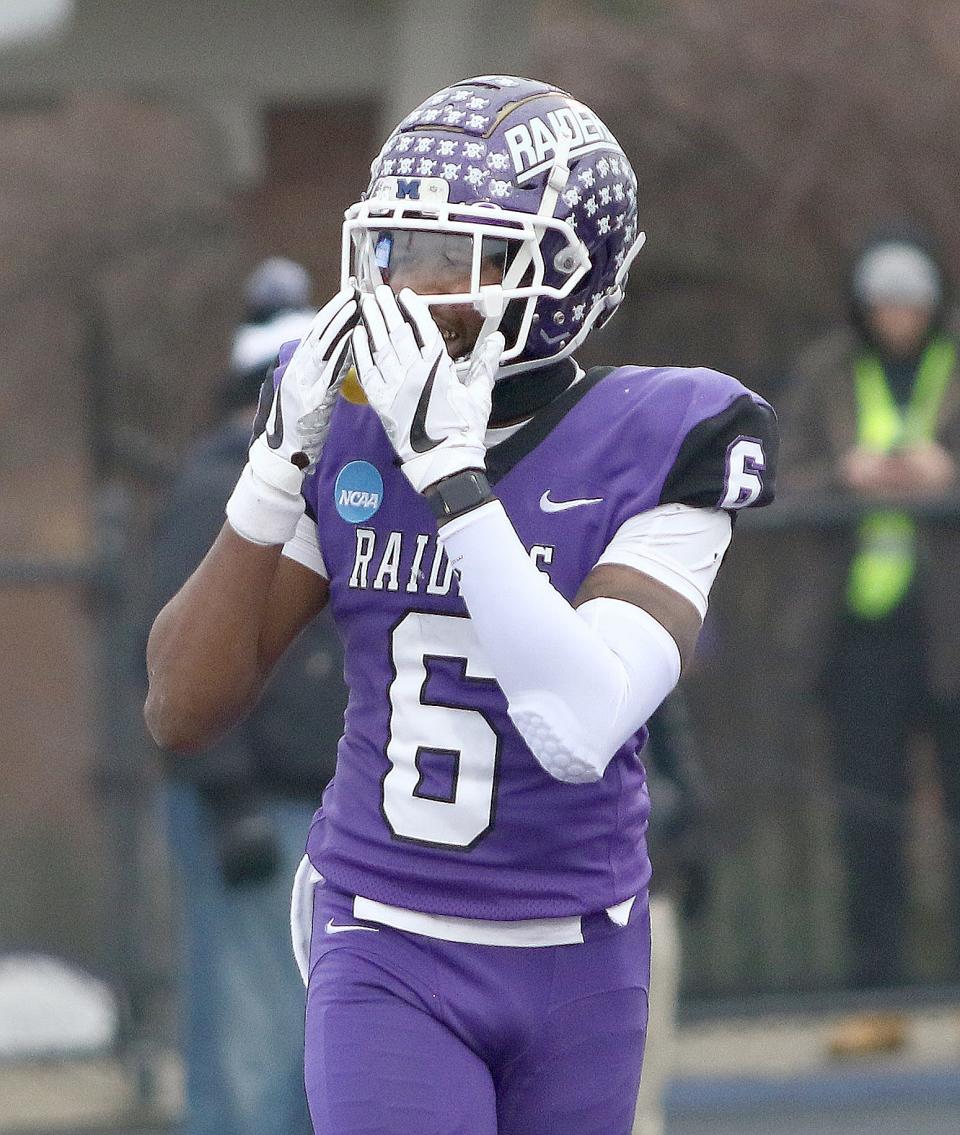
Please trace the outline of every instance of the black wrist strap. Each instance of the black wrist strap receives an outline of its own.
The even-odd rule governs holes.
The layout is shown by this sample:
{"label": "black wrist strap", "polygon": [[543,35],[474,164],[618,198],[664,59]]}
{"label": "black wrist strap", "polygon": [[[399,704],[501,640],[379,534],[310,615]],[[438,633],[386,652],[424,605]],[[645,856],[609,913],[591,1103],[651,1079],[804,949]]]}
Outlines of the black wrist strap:
{"label": "black wrist strap", "polygon": [[427,488],[424,495],[438,521],[442,523],[464,514],[490,501],[495,499],[485,473],[478,469],[468,469],[444,479]]}

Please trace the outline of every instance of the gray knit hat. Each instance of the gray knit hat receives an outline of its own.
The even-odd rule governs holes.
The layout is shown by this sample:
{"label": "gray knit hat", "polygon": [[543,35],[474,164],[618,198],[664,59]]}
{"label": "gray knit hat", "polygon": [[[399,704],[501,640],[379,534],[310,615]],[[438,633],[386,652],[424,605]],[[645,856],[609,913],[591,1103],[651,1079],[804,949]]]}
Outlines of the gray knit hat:
{"label": "gray knit hat", "polygon": [[874,246],[867,251],[856,266],[853,276],[853,292],[858,302],[865,306],[886,303],[927,308],[935,308],[942,298],[942,283],[937,265],[923,250],[914,244],[903,241],[889,241]]}

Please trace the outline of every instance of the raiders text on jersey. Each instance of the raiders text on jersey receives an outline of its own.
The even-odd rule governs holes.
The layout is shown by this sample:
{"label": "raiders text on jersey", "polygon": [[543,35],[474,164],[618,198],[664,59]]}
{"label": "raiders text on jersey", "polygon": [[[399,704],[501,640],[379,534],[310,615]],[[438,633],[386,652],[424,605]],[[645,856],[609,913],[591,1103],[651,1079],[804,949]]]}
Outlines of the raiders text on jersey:
{"label": "raiders text on jersey", "polygon": [[[413,535],[396,530],[381,534],[370,528],[358,527],[349,587],[355,589],[371,589],[377,591],[403,591],[410,594],[445,595],[457,590],[455,575],[445,553],[440,548],[435,534],[419,533]],[[529,549],[529,555],[538,569],[553,562],[555,547],[551,545],[535,544]]]}

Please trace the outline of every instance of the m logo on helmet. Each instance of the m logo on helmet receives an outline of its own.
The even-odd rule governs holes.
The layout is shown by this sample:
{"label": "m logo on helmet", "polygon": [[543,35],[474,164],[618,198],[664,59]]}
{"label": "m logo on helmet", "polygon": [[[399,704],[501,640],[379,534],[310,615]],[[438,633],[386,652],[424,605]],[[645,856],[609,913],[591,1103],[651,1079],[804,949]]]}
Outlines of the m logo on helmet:
{"label": "m logo on helmet", "polygon": [[393,176],[378,177],[371,186],[369,196],[373,202],[387,202],[399,200],[413,201],[425,207],[447,203],[449,194],[449,183],[441,177],[431,177],[405,178]]}
{"label": "m logo on helmet", "polygon": [[420,200],[420,181],[417,179],[409,179],[397,178],[396,187],[396,198],[403,199]]}

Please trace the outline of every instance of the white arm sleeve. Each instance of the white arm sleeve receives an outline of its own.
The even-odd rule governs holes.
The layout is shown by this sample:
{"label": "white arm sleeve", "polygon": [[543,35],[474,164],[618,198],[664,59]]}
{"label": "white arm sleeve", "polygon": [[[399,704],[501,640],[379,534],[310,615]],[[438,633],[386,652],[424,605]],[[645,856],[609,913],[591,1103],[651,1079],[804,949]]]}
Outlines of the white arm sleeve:
{"label": "white arm sleeve", "polygon": [[439,528],[439,538],[460,578],[460,588],[477,635],[508,702],[508,713],[532,752],[549,774],[565,782],[582,783],[600,779],[617,749],[640,728],[675,685],[680,673],[680,653],[671,635],[645,611],[625,601],[598,597],[575,610],[530,560],[500,503],[495,500]]}

